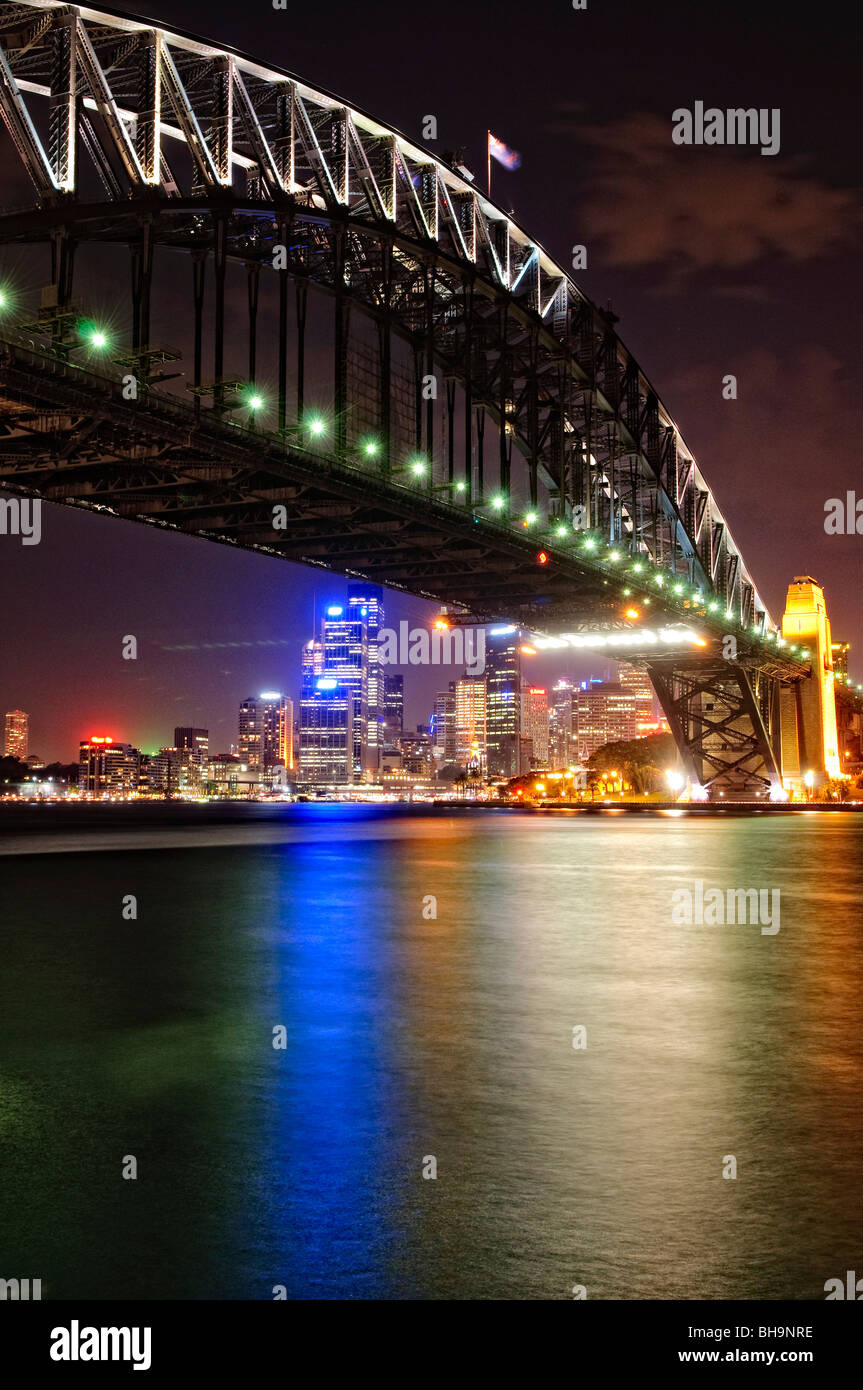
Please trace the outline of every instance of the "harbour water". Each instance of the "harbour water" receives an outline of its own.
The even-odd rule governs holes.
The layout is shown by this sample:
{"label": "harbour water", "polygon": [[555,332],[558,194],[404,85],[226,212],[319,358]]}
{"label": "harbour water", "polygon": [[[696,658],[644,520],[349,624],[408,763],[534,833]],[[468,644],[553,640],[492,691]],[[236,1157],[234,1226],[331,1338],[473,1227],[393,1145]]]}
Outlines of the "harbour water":
{"label": "harbour water", "polygon": [[[591,1299],[824,1299],[824,1281],[863,1267],[861,1038],[863,818],[826,811],[792,816],[585,815],[312,806],[159,816],[157,808],[2,808],[0,815],[0,1225],[4,1276],[42,1278],[44,1298],[271,1299],[280,1285],[289,1298],[568,1299],[579,1284]],[[781,929],[674,924],[672,894],[697,880],[719,888],[780,890]],[[138,916],[122,915],[131,894]]]}

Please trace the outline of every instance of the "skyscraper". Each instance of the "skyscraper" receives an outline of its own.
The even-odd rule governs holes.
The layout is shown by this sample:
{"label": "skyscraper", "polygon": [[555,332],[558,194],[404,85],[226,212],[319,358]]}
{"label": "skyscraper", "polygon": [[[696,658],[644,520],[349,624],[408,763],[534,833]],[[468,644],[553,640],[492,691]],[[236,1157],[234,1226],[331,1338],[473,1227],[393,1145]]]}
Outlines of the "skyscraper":
{"label": "skyscraper", "polygon": [[621,686],[636,697],[636,719],[638,725],[653,726],[656,721],[656,700],[653,688],[646,670],[633,666],[628,663],[619,663],[618,679]]}
{"label": "skyscraper", "polygon": [[347,691],[335,678],[324,674],[324,643],[313,639],[305,645],[302,655],[302,676],[300,718],[299,774],[302,781],[331,784],[342,784],[350,781]]}
{"label": "skyscraper", "polygon": [[367,749],[365,766],[376,778],[380,765],[380,755],[384,743],[386,715],[385,679],[379,658],[379,631],[384,625],[383,591],[379,585],[353,583],[348,586],[348,618],[352,620],[364,620],[367,634],[367,667],[366,694],[368,726],[366,741]]}
{"label": "skyscraper", "polygon": [[[358,783],[378,776],[383,734],[383,682],[377,655],[377,638],[382,619],[380,591],[373,586],[352,585],[348,605],[333,603],[325,608],[320,641],[311,641],[304,648],[300,735],[300,775],[303,780],[333,783]],[[369,623],[374,628],[374,720],[369,715]]]}
{"label": "skyscraper", "polygon": [[464,769],[475,764],[484,772],[487,767],[487,726],[486,683],[484,677],[466,677],[455,683],[455,719],[456,763]]}
{"label": "skyscraper", "polygon": [[521,634],[514,625],[489,628],[486,633],[485,673],[486,693],[486,741],[489,776],[511,778],[520,773],[521,695]]}
{"label": "skyscraper", "polygon": [[353,781],[353,750],[353,695],[347,684],[332,676],[316,672],[311,662],[304,669],[301,702],[299,772],[301,781],[320,784],[340,785]]}
{"label": "skyscraper", "polygon": [[238,750],[241,761],[246,763],[252,770],[262,772],[283,762],[288,766],[284,754],[286,725],[289,705],[291,723],[293,718],[292,705],[279,691],[264,691],[257,697],[251,697],[241,703],[239,710],[239,729]]}
{"label": "skyscraper", "polygon": [[384,705],[383,746],[390,749],[395,747],[399,738],[404,733],[404,683],[402,674],[384,675]]}
{"label": "skyscraper", "polygon": [[294,750],[294,701],[283,696],[279,710],[279,715],[277,739],[278,754],[277,761],[283,763],[286,769],[293,770],[295,765]]}
{"label": "skyscraper", "polygon": [[549,712],[549,753],[548,762],[550,770],[564,770],[578,761],[577,731],[578,723],[578,691],[571,680],[562,678],[552,688]]}
{"label": "skyscraper", "polygon": [[605,682],[596,684],[591,682],[580,690],[578,702],[578,738],[579,754],[582,761],[586,762],[594,752],[608,742],[631,740],[637,736],[637,702],[635,694],[626,690],[618,683]]}
{"label": "skyscraper", "polygon": [[544,767],[548,764],[549,741],[549,714],[547,689],[543,687],[525,685],[522,690],[522,731],[531,741],[533,762],[538,767]]}
{"label": "skyscraper", "polygon": [[[347,692],[350,717],[350,782],[364,781],[370,766],[368,696],[368,613],[365,604],[356,604],[347,614],[343,605],[331,604],[326,609],[322,628],[324,657],[323,676],[338,681],[338,691],[333,694],[340,699],[342,692]],[[373,771],[377,773],[378,751],[376,745]]]}
{"label": "skyscraper", "polygon": [[438,693],[435,698],[434,709],[430,723],[433,756],[438,767],[456,763],[455,702],[456,682],[450,682],[448,690]]}
{"label": "skyscraper", "polygon": [[14,710],[5,714],[5,728],[4,751],[5,756],[13,757],[23,761],[27,756],[29,749],[29,715],[22,710]]}

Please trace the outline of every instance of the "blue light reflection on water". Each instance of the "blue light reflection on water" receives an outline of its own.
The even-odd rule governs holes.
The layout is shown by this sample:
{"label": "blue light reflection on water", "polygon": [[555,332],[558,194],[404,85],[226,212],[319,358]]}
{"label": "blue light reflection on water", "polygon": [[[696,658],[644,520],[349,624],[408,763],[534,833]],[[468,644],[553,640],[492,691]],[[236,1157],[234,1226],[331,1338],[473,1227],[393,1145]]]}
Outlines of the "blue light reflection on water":
{"label": "blue light reflection on water", "polygon": [[[165,825],[80,831],[71,820],[42,847],[90,848],[90,853],[12,853],[2,863],[8,894],[0,924],[0,1226],[11,1265],[44,1276],[54,1297],[269,1297],[280,1283],[291,1297],[564,1298],[578,1281],[595,1297],[819,1298],[824,1281],[860,1264],[863,1155],[860,904],[863,886],[860,816],[823,813],[791,820],[420,814],[315,805],[238,824]],[[782,887],[782,930],[774,938],[746,929],[692,931],[671,926],[671,893],[697,876],[718,885]],[[142,1161],[137,1185],[119,1181],[120,1158],[131,1151]],[[139,893],[140,922],[120,925],[121,896]],[[574,1022],[588,1026],[589,1049],[578,1057],[569,1041]],[[425,1183],[419,1173],[424,1155],[438,1156],[439,1180]],[[739,1180],[720,1179],[724,1154],[738,1154]],[[287,1050],[272,1049],[272,1027],[287,1028]],[[438,896],[437,919],[421,915],[427,893]]]}

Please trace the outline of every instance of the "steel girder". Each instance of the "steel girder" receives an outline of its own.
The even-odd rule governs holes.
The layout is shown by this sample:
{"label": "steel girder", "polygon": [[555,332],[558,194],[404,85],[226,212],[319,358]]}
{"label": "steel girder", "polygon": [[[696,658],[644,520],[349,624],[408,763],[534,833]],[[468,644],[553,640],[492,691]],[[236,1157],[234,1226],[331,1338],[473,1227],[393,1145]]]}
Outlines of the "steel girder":
{"label": "steel girder", "polygon": [[726,796],[730,799],[747,799],[781,792],[782,783],[779,756],[779,679],[764,672],[726,661],[704,661],[696,667],[678,659],[673,663],[647,662],[647,670],[691,779],[708,790],[711,797]]}
{"label": "steel girder", "polygon": [[[394,331],[462,387],[468,421],[480,431],[489,417],[499,430],[498,484],[509,487],[513,441],[526,465],[525,493],[563,516],[576,506],[587,507],[589,527],[715,591],[741,622],[766,621],[766,612],[718,506],[668,412],[611,324],[532,237],[453,169],[372,117],[288,74],[188,35],[172,33],[126,15],[34,1],[0,4],[0,111],[40,195],[42,213],[0,219],[0,239],[120,239],[141,243],[145,224],[156,242],[185,246],[214,259],[218,279],[230,255],[271,266],[273,245],[290,244],[290,274],[332,293],[342,308],[354,302]],[[107,203],[93,205],[94,180],[102,185]],[[149,347],[139,314],[136,346]]]}

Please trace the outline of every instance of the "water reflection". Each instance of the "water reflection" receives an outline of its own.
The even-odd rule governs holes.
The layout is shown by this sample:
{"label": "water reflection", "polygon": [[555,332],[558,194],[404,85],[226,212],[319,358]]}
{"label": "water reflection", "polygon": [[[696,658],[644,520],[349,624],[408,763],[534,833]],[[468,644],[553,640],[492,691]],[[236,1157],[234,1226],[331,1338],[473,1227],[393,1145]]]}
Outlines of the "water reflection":
{"label": "water reflection", "polygon": [[[243,840],[211,850],[173,830],[175,848],[7,858],[0,1013],[0,1138],[4,1259],[18,1271],[48,1280],[49,1297],[268,1297],[282,1283],[292,1298],[567,1298],[576,1282],[597,1298],[822,1298],[824,1281],[859,1265],[863,1224],[855,1197],[861,1179],[860,892],[859,817],[825,814],[796,819],[544,817],[484,814],[317,819],[312,813],[298,825],[245,827]],[[766,937],[757,926],[674,927],[670,896],[699,877],[707,886],[781,889],[781,931]],[[139,922],[122,923],[118,903],[126,892],[139,893]],[[138,1183],[121,1181],[121,1157],[138,1154]],[[574,1026],[587,1028],[587,1050],[572,1048]],[[272,1048],[273,1026],[285,1025],[287,1048]],[[737,1159],[737,1180],[721,1177],[727,1155]],[[423,1160],[434,1156],[438,1178],[423,1180]]]}

